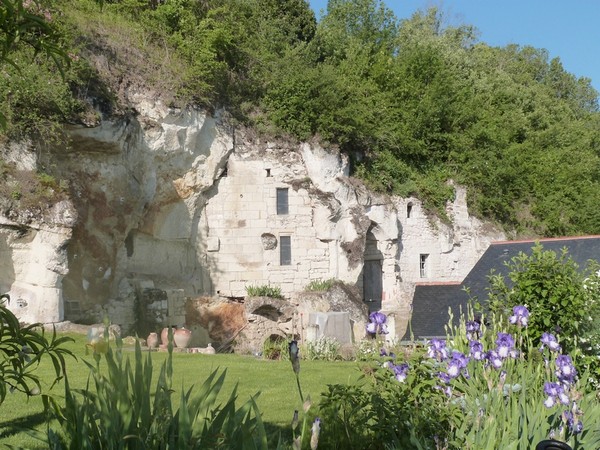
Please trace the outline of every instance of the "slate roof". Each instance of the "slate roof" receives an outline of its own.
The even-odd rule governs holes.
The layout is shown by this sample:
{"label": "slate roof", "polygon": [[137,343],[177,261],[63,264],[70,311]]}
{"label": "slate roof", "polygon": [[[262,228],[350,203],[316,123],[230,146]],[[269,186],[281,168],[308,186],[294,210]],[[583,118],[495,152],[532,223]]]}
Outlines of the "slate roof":
{"label": "slate roof", "polygon": [[[473,268],[461,283],[420,283],[416,285],[413,301],[410,327],[402,340],[411,340],[411,327],[414,340],[429,339],[435,337],[444,337],[446,333],[445,328],[449,319],[448,310],[451,309],[456,321],[461,310],[465,310],[470,297],[474,297],[480,300],[485,300],[489,284],[487,278],[492,268],[496,274],[508,275],[508,271],[504,263],[509,261],[520,253],[531,254],[533,245],[538,241],[542,246],[544,250],[552,250],[560,254],[563,248],[567,249],[569,256],[583,269],[589,260],[595,260],[600,262],[600,236],[583,236],[562,238],[516,241],[501,241],[492,243]],[[469,288],[469,295],[464,289]]]}
{"label": "slate roof", "polygon": [[466,303],[466,298],[461,291],[462,287],[459,282],[453,284],[437,283],[422,283],[416,285],[413,300],[412,318],[409,324],[409,328],[403,340],[411,340],[411,330],[415,340],[427,339],[443,337],[446,335],[445,328],[449,319],[448,312],[450,307],[453,311],[459,310],[463,301]]}

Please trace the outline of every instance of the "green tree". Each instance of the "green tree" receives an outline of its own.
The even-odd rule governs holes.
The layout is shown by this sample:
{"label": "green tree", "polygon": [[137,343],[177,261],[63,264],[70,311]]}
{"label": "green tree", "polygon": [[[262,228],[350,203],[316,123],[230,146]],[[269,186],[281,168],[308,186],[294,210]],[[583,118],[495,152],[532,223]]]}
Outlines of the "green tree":
{"label": "green tree", "polygon": [[521,252],[505,264],[508,270],[508,278],[494,273],[490,277],[490,288],[488,300],[489,310],[505,317],[511,316],[513,306],[524,305],[530,310],[528,333],[537,343],[544,332],[560,333],[561,343],[566,352],[573,352],[584,360],[579,361],[593,365],[594,370],[598,369],[596,350],[599,335],[597,326],[600,321],[600,280],[598,263],[590,261],[584,268],[580,268],[564,248],[559,254],[550,250],[546,250],[538,243],[533,247],[530,255]]}

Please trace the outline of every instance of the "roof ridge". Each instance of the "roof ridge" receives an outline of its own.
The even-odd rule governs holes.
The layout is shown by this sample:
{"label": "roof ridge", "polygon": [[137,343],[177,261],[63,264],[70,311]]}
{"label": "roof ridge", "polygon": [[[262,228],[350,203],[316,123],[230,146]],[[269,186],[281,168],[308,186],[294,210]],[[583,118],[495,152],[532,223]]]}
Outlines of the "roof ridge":
{"label": "roof ridge", "polygon": [[587,235],[583,236],[560,237],[550,238],[537,238],[533,239],[513,240],[498,241],[494,241],[489,245],[500,245],[522,243],[530,243],[541,242],[539,243],[547,242],[566,241],[573,240],[596,239],[600,239],[600,235]]}
{"label": "roof ridge", "polygon": [[415,286],[435,286],[454,285],[461,285],[463,281],[431,281],[429,282],[415,282]]}

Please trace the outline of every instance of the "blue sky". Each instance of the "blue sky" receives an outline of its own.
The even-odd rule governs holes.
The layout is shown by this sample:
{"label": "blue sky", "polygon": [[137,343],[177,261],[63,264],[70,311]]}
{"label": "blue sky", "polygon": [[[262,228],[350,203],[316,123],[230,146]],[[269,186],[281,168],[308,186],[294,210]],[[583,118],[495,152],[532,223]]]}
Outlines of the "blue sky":
{"label": "blue sky", "polygon": [[[399,19],[408,18],[417,10],[435,6],[442,10],[449,24],[456,25],[463,23],[475,26],[479,31],[479,40],[493,46],[504,46],[512,43],[548,49],[550,58],[559,57],[565,69],[579,77],[584,76],[590,78],[595,89],[600,91],[600,0],[447,0],[443,1],[427,0],[384,0],[385,4],[393,11]],[[319,18],[319,11],[327,7],[327,0],[308,0]]]}

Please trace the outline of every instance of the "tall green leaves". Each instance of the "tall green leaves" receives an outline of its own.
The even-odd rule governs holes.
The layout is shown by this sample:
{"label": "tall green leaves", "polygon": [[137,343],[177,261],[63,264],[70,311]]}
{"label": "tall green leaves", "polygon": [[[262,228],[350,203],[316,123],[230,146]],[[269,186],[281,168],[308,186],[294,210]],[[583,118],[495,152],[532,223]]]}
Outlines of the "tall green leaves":
{"label": "tall green leaves", "polygon": [[[258,449],[267,449],[267,437],[254,397],[236,408],[236,388],[221,405],[217,401],[222,389],[226,372],[215,369],[197,389],[191,388],[180,392],[178,403],[173,400],[172,376],[173,372],[171,352],[161,367],[158,378],[153,378],[153,365],[150,353],[143,355],[138,342],[132,359],[124,354],[118,341],[115,349],[110,347],[103,357],[96,353],[97,365],[88,364],[90,369],[90,379],[88,387],[82,390],[74,390],[65,382],[65,406],[61,405],[50,397],[45,397],[45,404],[61,427],[60,431],[50,428],[47,438],[52,449],[196,449],[205,448]],[[107,367],[100,365],[102,358]]]}
{"label": "tall green leaves", "polygon": [[40,324],[34,324],[21,327],[17,318],[3,303],[0,307],[0,405],[4,400],[8,392],[16,391],[31,395],[40,394],[41,386],[40,380],[35,371],[42,359],[50,359],[53,365],[56,377],[53,384],[62,379],[65,374],[65,356],[73,356],[71,352],[63,348],[64,343],[72,339],[65,337],[58,337],[54,331],[49,340]]}

